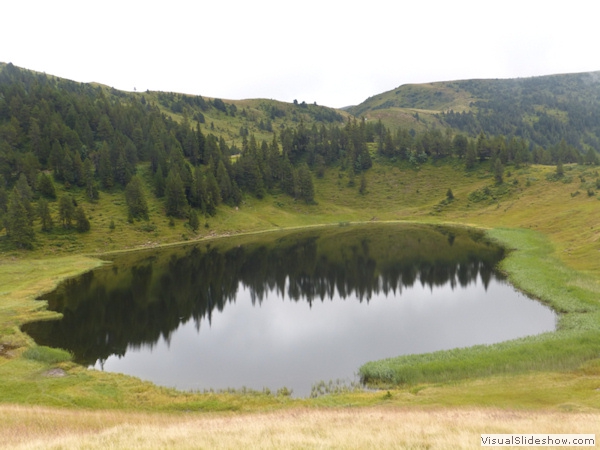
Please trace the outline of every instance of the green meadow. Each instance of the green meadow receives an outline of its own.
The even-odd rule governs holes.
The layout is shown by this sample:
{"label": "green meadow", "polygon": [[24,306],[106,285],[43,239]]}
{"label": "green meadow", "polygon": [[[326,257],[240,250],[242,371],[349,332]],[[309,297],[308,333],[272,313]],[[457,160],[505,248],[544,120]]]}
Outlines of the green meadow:
{"label": "green meadow", "polygon": [[[367,191],[363,194],[349,184],[345,173],[332,168],[316,181],[316,204],[308,205],[283,195],[268,195],[262,200],[247,197],[239,208],[221,206],[216,216],[206,219],[197,234],[191,231],[182,218],[171,225],[161,212],[161,204],[150,201],[150,220],[128,223],[124,205],[108,193],[90,208],[92,230],[75,241],[69,233],[40,237],[33,252],[4,251],[0,265],[0,395],[3,402],[30,405],[159,411],[199,410],[204,411],[257,411],[281,407],[337,405],[373,405],[384,401],[391,404],[478,405],[496,404],[511,407],[557,406],[568,402],[576,408],[598,408],[600,404],[600,310],[599,198],[586,193],[580,179],[594,175],[590,166],[568,166],[566,180],[553,181],[551,167],[532,166],[513,171],[503,186],[497,186],[486,166],[470,173],[454,162],[418,166],[377,162],[367,173]],[[36,297],[54,288],[61,280],[78,275],[103,263],[98,257],[102,253],[168,245],[202,239],[225,239],[229,236],[312,226],[337,226],[370,221],[436,223],[480,228],[510,251],[501,267],[515,286],[561,313],[557,331],[504,343],[375,361],[360,367],[360,375],[372,386],[382,390],[332,389],[333,394],[310,399],[292,399],[284,392],[274,393],[245,391],[194,393],[166,389],[126,376],[87,370],[72,363],[68,352],[36,346],[19,328],[28,321],[57,318]],[[515,384],[524,386],[521,396],[508,395]],[[468,395],[474,382],[478,387],[478,395]],[[445,198],[448,187],[455,193],[452,201]],[[435,177],[438,183],[427,182]]]}

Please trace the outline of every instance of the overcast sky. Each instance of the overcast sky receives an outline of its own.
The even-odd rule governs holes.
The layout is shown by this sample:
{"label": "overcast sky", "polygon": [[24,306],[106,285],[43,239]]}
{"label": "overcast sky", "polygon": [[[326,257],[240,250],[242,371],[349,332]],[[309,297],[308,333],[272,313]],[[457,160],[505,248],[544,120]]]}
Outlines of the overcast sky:
{"label": "overcast sky", "polygon": [[98,82],[123,90],[155,90],[179,92],[226,99],[269,98],[290,102],[295,100],[336,107],[358,104],[370,96],[392,89],[403,84],[476,78],[507,78],[600,70],[598,18],[596,2],[573,0],[567,2],[495,0],[466,1],[462,0],[362,1],[321,0],[317,1],[227,0],[113,1],[19,0],[4,3],[1,8],[0,43],[0,61],[82,82]]}

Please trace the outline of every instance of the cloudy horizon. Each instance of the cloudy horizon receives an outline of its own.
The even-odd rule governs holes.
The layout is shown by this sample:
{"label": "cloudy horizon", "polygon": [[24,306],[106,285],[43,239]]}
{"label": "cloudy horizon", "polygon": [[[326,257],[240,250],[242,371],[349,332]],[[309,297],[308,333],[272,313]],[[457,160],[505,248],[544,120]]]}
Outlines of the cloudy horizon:
{"label": "cloudy horizon", "polygon": [[480,78],[505,79],[600,70],[595,50],[596,35],[592,5],[578,0],[570,2],[568,8],[561,4],[532,1],[481,2],[460,0],[453,2],[434,0],[415,3],[374,0],[365,4],[350,4],[336,0],[281,4],[272,0],[258,0],[252,3],[232,0],[209,4],[180,0],[170,1],[168,10],[163,3],[105,1],[100,4],[61,0],[50,2],[34,1],[13,2],[5,7],[5,22],[0,30],[0,39],[7,44],[0,51],[0,61],[80,82],[97,82],[125,91],[168,91],[227,99],[268,98],[290,102],[294,99],[338,108],[360,103],[369,97],[405,84]]}

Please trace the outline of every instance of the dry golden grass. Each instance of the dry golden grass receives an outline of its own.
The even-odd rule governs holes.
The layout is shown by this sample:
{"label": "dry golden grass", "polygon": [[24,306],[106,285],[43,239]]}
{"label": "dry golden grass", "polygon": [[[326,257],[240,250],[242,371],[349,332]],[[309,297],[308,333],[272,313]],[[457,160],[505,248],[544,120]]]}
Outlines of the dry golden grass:
{"label": "dry golden grass", "polygon": [[247,414],[190,414],[170,415],[55,409],[1,405],[2,438],[1,448],[22,449],[53,448],[85,449],[140,448],[187,448],[234,449],[271,448],[284,449],[307,448],[375,449],[390,448],[425,448],[456,449],[480,447],[480,434],[485,433],[513,433],[600,434],[600,413],[537,412],[480,408],[410,409],[390,407],[378,407],[354,409],[290,409],[274,412]]}

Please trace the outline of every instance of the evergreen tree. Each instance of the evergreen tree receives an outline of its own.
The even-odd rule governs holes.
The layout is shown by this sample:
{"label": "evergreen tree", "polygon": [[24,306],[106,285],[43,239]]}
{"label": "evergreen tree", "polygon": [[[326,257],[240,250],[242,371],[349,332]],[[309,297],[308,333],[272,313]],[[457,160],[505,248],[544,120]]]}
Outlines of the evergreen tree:
{"label": "evergreen tree", "polygon": [[125,191],[125,197],[129,212],[130,215],[134,218],[148,218],[148,207],[143,189],[142,182],[138,176],[133,176],[131,180],[127,185]]}
{"label": "evergreen tree", "polygon": [[120,149],[118,155],[114,172],[115,174],[115,180],[124,187],[128,184],[132,177],[133,172],[127,159],[124,150]]}
{"label": "evergreen tree", "polygon": [[82,206],[80,206],[75,209],[74,214],[74,218],[76,222],[76,227],[77,231],[82,232],[86,232],[90,230],[90,223],[88,219]]}
{"label": "evergreen tree", "polygon": [[73,176],[75,184],[80,187],[85,185],[84,169],[83,165],[83,161],[81,161],[81,155],[77,152],[73,152]]}
{"label": "evergreen tree", "polygon": [[473,169],[475,165],[477,160],[477,153],[475,145],[471,143],[467,144],[467,149],[465,159],[465,166],[467,170]]}
{"label": "evergreen tree", "polygon": [[216,215],[216,209],[221,201],[221,197],[219,187],[216,179],[212,172],[208,171],[206,175],[206,190],[207,196],[206,209],[208,214],[212,216]]}
{"label": "evergreen tree", "polygon": [[204,213],[206,213],[206,184],[205,177],[200,167],[196,167],[194,170],[194,177],[190,194],[190,202],[192,206],[197,208],[201,208]]}
{"label": "evergreen tree", "polygon": [[593,165],[597,165],[600,163],[599,160],[597,152],[592,148],[590,148],[587,152],[585,156],[585,164]]}
{"label": "evergreen tree", "polygon": [[476,147],[477,155],[480,161],[483,161],[491,157],[492,150],[491,145],[489,140],[483,132],[478,135]]}
{"label": "evergreen tree", "polygon": [[40,170],[41,166],[39,161],[37,157],[32,153],[28,152],[18,159],[17,163],[18,171],[24,174],[26,178],[28,183],[32,189],[36,189],[37,175]]}
{"label": "evergreen tree", "polygon": [[45,198],[41,198],[38,203],[38,215],[40,218],[42,231],[47,232],[53,230],[54,224],[50,211],[48,202]]}
{"label": "evergreen tree", "polygon": [[198,215],[195,209],[191,208],[190,210],[189,217],[189,221],[188,223],[190,228],[196,233],[198,229],[200,224]]}
{"label": "evergreen tree", "polygon": [[383,154],[389,157],[395,156],[397,151],[393,138],[391,131],[388,129],[385,133],[382,143],[380,151]]}
{"label": "evergreen tree", "polygon": [[556,173],[558,177],[563,177],[564,175],[564,169],[563,165],[562,160],[559,159],[559,160],[556,167]]}
{"label": "evergreen tree", "polygon": [[362,173],[360,181],[359,192],[362,196],[363,195],[366,193],[367,185],[366,177],[364,173]]}
{"label": "evergreen tree", "polygon": [[500,159],[501,158],[496,158],[494,162],[493,167],[494,177],[497,184],[502,184],[503,182],[504,171],[504,167]]}
{"label": "evergreen tree", "polygon": [[64,228],[71,228],[75,213],[75,206],[73,200],[71,196],[66,194],[60,198],[59,203],[59,218]]}
{"label": "evergreen tree", "polygon": [[297,198],[304,200],[306,203],[310,203],[314,202],[314,188],[311,174],[309,169],[306,163],[302,163],[299,167],[297,171]]}
{"label": "evergreen tree", "polygon": [[33,198],[33,193],[24,174],[21,174],[14,187],[16,191],[20,198],[21,203],[27,212],[30,224],[32,224],[35,217],[35,212],[31,202]]}
{"label": "evergreen tree", "polygon": [[7,212],[4,219],[4,225],[10,240],[16,247],[21,248],[32,249],[35,237],[33,227],[29,215],[28,209],[21,194],[15,185],[12,191],[8,203]]}
{"label": "evergreen tree", "polygon": [[73,160],[71,153],[68,148],[68,146],[65,146],[65,154],[61,164],[61,171],[62,179],[66,186],[72,186],[75,182],[75,174]]}
{"label": "evergreen tree", "polygon": [[31,122],[28,135],[29,144],[29,148],[37,158],[41,164],[45,164],[46,162],[47,155],[44,154],[44,143],[39,125],[39,121],[36,119],[32,119]]}
{"label": "evergreen tree", "polygon": [[462,159],[467,153],[468,145],[468,139],[462,134],[458,134],[453,138],[452,145],[453,151],[456,156]]}
{"label": "evergreen tree", "polygon": [[113,187],[114,183],[114,177],[113,170],[110,157],[110,152],[108,147],[105,143],[100,150],[99,155],[98,174],[102,188],[109,189]]}
{"label": "evergreen tree", "polygon": [[185,217],[188,208],[188,204],[185,193],[184,185],[178,172],[176,169],[172,169],[167,177],[165,184],[166,210],[166,215],[172,217]]}
{"label": "evergreen tree", "polygon": [[37,189],[40,194],[44,197],[48,199],[56,199],[56,192],[55,187],[50,176],[48,176],[45,172],[41,172],[38,177],[37,182]]}
{"label": "evergreen tree", "polygon": [[272,142],[267,151],[266,163],[269,167],[269,169],[272,179],[276,182],[280,180],[281,176],[281,156],[277,140],[276,134],[274,133]]}
{"label": "evergreen tree", "polygon": [[216,180],[218,184],[219,188],[220,196],[223,202],[227,203],[231,203],[232,197],[232,185],[231,180],[228,173],[222,160],[220,160],[217,169]]}
{"label": "evergreen tree", "polygon": [[295,176],[295,172],[293,167],[287,156],[285,156],[282,163],[281,170],[282,170],[281,175],[280,188],[281,186],[282,191],[291,196],[295,196],[296,184]]}
{"label": "evergreen tree", "polygon": [[4,178],[1,174],[0,177],[0,226],[2,226],[2,218],[4,214],[6,214],[8,207],[9,198],[8,193],[5,186]]}
{"label": "evergreen tree", "polygon": [[85,161],[83,165],[83,175],[86,195],[90,201],[94,201],[99,199],[99,193],[97,185],[95,179],[95,168],[89,156]]}
{"label": "evergreen tree", "polygon": [[238,184],[254,194],[258,199],[263,198],[266,193],[263,178],[260,171],[259,165],[256,158],[249,148],[249,150],[243,153],[237,161],[236,166],[237,172],[236,177]]}
{"label": "evergreen tree", "polygon": [[238,205],[241,203],[242,199],[242,192],[235,181],[232,181],[232,185],[231,204],[234,205]]}
{"label": "evergreen tree", "polygon": [[101,141],[109,141],[112,137],[114,133],[114,129],[110,121],[109,117],[104,113],[100,118],[96,135],[97,139]]}
{"label": "evergreen tree", "polygon": [[162,198],[165,194],[165,179],[163,171],[162,166],[158,166],[158,168],[154,176],[154,191],[157,198]]}
{"label": "evergreen tree", "polygon": [[64,181],[63,166],[63,161],[65,158],[65,153],[63,148],[58,141],[59,140],[54,140],[51,149],[49,157],[49,164],[50,168],[54,170],[54,175],[56,179],[60,181]]}

